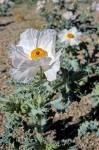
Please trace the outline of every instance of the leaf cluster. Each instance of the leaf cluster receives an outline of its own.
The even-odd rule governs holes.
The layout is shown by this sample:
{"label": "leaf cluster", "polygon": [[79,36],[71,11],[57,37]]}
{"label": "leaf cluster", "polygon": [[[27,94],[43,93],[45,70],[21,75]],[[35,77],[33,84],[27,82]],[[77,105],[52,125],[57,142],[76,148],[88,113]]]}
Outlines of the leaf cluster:
{"label": "leaf cluster", "polygon": [[78,137],[80,137],[80,138],[86,134],[88,132],[95,132],[98,136],[99,132],[99,126],[98,122],[94,120],[95,121],[87,121],[83,122],[79,129],[78,130]]}

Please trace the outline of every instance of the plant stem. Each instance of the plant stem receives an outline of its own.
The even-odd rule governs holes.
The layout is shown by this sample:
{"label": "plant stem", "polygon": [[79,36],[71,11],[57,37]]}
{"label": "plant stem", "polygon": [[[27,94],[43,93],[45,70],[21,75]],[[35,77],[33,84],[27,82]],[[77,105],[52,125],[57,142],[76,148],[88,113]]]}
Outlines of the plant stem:
{"label": "plant stem", "polygon": [[42,85],[42,83],[43,79],[42,81],[43,77],[43,73],[41,65],[40,68],[40,81]]}
{"label": "plant stem", "polygon": [[42,133],[42,125],[41,124],[42,118],[41,114],[38,118],[39,128],[38,130],[41,135]]}
{"label": "plant stem", "polygon": [[53,89],[56,90],[56,89],[64,84],[64,81],[61,82],[55,86],[54,87]]}

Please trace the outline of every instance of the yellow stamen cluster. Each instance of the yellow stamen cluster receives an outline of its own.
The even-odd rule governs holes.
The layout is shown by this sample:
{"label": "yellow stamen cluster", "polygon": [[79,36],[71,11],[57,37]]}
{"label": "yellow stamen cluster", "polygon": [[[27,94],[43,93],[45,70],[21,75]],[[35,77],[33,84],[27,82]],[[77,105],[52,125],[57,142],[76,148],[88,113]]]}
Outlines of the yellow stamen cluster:
{"label": "yellow stamen cluster", "polygon": [[74,35],[71,33],[69,33],[65,36],[68,36],[66,37],[70,39],[74,38]]}
{"label": "yellow stamen cluster", "polygon": [[47,56],[47,52],[45,51],[41,48],[37,48],[33,50],[32,50],[30,55],[31,59],[38,59],[36,58]]}

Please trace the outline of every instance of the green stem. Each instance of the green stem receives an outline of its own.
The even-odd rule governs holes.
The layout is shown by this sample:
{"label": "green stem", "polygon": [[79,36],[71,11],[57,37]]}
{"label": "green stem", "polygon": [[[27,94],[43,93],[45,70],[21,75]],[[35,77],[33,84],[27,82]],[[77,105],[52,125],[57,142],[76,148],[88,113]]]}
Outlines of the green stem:
{"label": "green stem", "polygon": [[56,89],[64,84],[64,81],[62,81],[62,82],[56,85],[56,87],[55,85],[53,89],[56,90]]}
{"label": "green stem", "polygon": [[43,79],[42,81],[43,77],[43,73],[41,65],[40,68],[40,81],[42,85]]}
{"label": "green stem", "polygon": [[41,135],[42,133],[42,125],[41,124],[42,116],[40,116],[38,117],[39,129],[38,130]]}

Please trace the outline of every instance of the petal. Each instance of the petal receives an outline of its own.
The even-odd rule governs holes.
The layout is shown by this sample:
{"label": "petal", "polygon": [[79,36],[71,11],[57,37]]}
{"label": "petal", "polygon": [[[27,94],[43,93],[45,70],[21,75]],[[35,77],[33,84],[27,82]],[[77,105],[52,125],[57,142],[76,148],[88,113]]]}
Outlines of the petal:
{"label": "petal", "polygon": [[46,76],[48,81],[52,81],[56,79],[56,75],[60,68],[60,61],[58,60],[53,64],[52,68],[44,72],[45,76]]}
{"label": "petal", "polygon": [[14,68],[18,68],[19,64],[21,63],[21,59],[15,58],[12,59],[12,64]]}
{"label": "petal", "polygon": [[81,37],[82,33],[81,32],[77,32],[75,36],[76,39],[79,39]]}
{"label": "petal", "polygon": [[[41,58],[36,60],[37,61],[33,60],[29,60],[21,61],[20,65],[19,63],[18,65],[18,68],[16,69],[13,68],[11,71],[11,76],[19,82],[24,83],[29,82],[36,74],[40,65],[41,66],[44,65],[42,66],[47,65],[48,65],[51,59],[52,58],[46,57],[42,58],[44,57]],[[14,64],[14,67],[16,67],[17,65]]]}
{"label": "petal", "polygon": [[42,66],[47,65],[50,63],[51,59],[50,57],[43,57],[39,58],[37,61],[36,59],[36,64],[38,64],[38,66]]}
{"label": "petal", "polygon": [[23,47],[24,52],[29,55],[30,55],[30,52],[37,47],[37,39],[39,32],[40,31],[30,28],[32,29],[28,29],[22,33],[21,32],[20,39],[20,40],[18,44],[16,45]]}
{"label": "petal", "polygon": [[22,48],[22,47],[15,46],[14,44],[10,44],[9,47],[9,57],[13,59],[13,58],[24,59],[28,59],[28,57],[24,52]]}
{"label": "petal", "polygon": [[72,27],[69,31],[68,29],[68,33],[72,33],[75,34],[77,32],[77,28],[76,27]]}
{"label": "petal", "polygon": [[44,72],[52,68],[52,67],[54,63],[55,62],[59,60],[61,54],[61,50],[57,52],[54,59],[52,59],[48,64],[46,63],[43,67],[42,65],[42,69],[44,70]]}
{"label": "petal", "polygon": [[22,72],[26,70],[27,68],[36,67],[34,68],[42,66],[47,65],[50,63],[51,59],[52,58],[46,57],[41,57],[41,58],[34,60],[22,61],[19,66],[18,69],[18,70]]}
{"label": "petal", "polygon": [[52,65],[55,61],[59,60],[59,59],[61,55],[61,50],[57,52],[54,59],[52,59],[49,65]]}
{"label": "petal", "polygon": [[52,29],[46,29],[48,30],[44,30],[41,32],[40,33],[38,40],[38,44],[37,42],[38,47],[42,48],[43,49],[48,52],[48,57],[52,57],[51,58],[55,55],[55,45],[56,35],[56,31]]}
{"label": "petal", "polygon": [[12,69],[11,72],[10,72],[12,77],[18,81],[16,82],[26,83],[33,79],[34,76],[36,75],[38,68],[32,67],[30,68],[29,68],[23,72],[19,71],[16,69]]}
{"label": "petal", "polygon": [[68,29],[65,29],[61,31],[58,36],[59,38],[61,43],[66,41],[66,35],[68,31],[66,30]]}
{"label": "petal", "polygon": [[70,42],[70,46],[78,45],[80,42],[77,38],[77,41],[76,39],[72,39]]}
{"label": "petal", "polygon": [[[58,53],[57,51],[55,58],[52,60],[51,61],[48,67],[47,65],[45,68],[43,68],[45,76],[46,76],[48,81],[52,81],[56,79],[56,75],[60,68],[60,61],[59,61],[61,53],[61,49]],[[44,69],[45,69],[45,70],[44,71]]]}

